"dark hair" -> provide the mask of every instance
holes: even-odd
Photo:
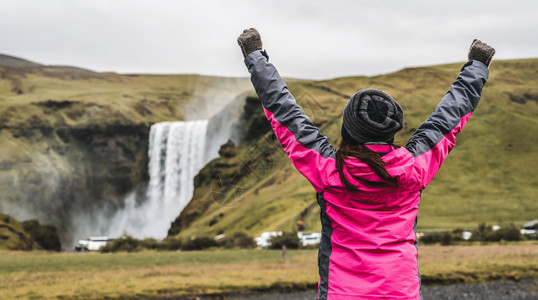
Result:
[[[357,187],[350,183],[344,171],[345,160],[343,159],[350,157],[356,158],[362,162],[366,163],[382,180],[384,182],[373,182],[360,177],[353,174],[348,171],[352,178],[366,183],[370,185],[378,185],[398,187],[398,182],[397,178],[391,176],[385,168],[385,163],[381,158],[384,153],[378,153],[361,144],[354,143],[346,139],[341,139],[338,145],[338,149],[336,153],[336,165],[342,182],[348,191],[356,191]]]

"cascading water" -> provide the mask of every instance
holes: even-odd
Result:
[[[199,121],[169,122],[156,123],[150,129],[149,152],[149,169],[150,179],[145,202],[137,204],[134,194],[128,196],[123,210],[117,212],[113,218],[108,231],[108,236],[118,236],[124,233],[140,238],[152,237],[157,238],[165,238],[171,223],[192,198],[193,190],[193,181],[195,176],[207,161],[205,155],[208,120],[197,120]]]
[[[145,238],[150,237],[160,239],[166,237],[170,225],[192,198],[194,188],[193,183],[194,177],[205,164],[214,158],[218,157],[218,151],[221,145],[232,139],[237,143],[241,137],[238,121],[244,106],[247,93],[243,93],[231,101],[217,114],[209,120],[155,123],[150,129],[149,144],[149,170],[150,180],[145,197],[142,201],[138,200],[134,192],[125,197],[124,208],[116,212],[111,219],[100,220],[101,227],[99,231],[103,236],[118,237],[125,233],[137,238]]]

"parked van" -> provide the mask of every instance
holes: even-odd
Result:
[[[79,240],[75,247],[74,247],[76,251],[97,251],[101,248],[105,246],[107,242],[112,240],[114,239],[104,236],[101,236],[97,237],[90,237],[84,240]]]

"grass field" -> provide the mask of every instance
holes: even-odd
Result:
[[[260,250],[229,250],[225,251],[123,253],[112,254],[84,253],[0,252],[0,299],[126,299],[202,293],[213,293],[282,287],[305,287],[315,285],[317,281],[317,250],[300,250],[288,251],[286,261],[282,260],[280,251]],[[430,284],[482,282],[496,280],[515,280],[538,277],[538,248],[536,243],[509,245],[463,246],[421,246],[418,252],[423,283]]]

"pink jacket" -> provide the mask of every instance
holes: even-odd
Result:
[[[489,74],[487,66],[478,61],[471,61],[464,65],[456,81],[431,116],[418,128],[405,147],[397,148],[390,145],[368,145],[371,150],[386,153],[382,158],[386,163],[386,168],[391,175],[398,178],[399,188],[370,186],[360,181],[352,182],[360,191],[352,192],[345,189],[338,174],[335,157],[336,150],[319,131],[296,103],[274,66],[268,62],[264,52],[257,50],[247,56],[245,62],[251,75],[251,80],[262,103],[267,117],[278,139],[294,165],[311,183],[318,195],[318,202],[321,208],[322,236],[318,255],[319,273],[319,299],[420,299],[420,278],[417,259],[416,226],[421,192],[429,183],[454,145],[456,137],[468,120],[479,101],[482,88]],[[365,163],[354,159],[348,159],[346,164],[350,172],[370,181],[382,181]]]

